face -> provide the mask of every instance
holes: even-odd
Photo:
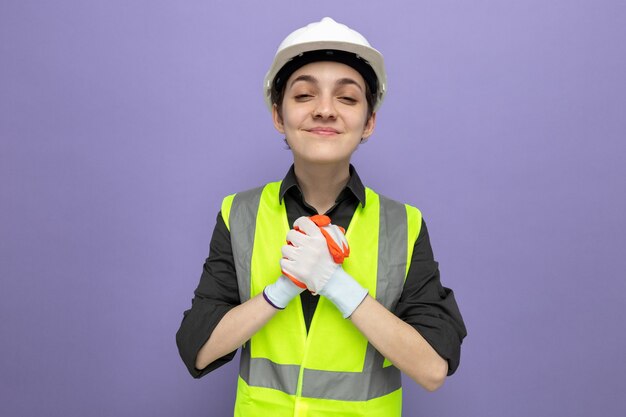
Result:
[[[323,61],[305,65],[293,73],[286,83],[281,111],[274,105],[273,116],[276,129],[284,135],[293,153],[295,164],[309,163],[316,164],[347,164],[362,138],[367,138],[372,134],[375,124],[375,113],[368,119],[365,83],[361,75],[351,67],[337,62]]]

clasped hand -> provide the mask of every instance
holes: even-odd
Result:
[[[343,259],[349,255],[349,247],[342,228],[331,224],[329,217],[317,215],[310,218],[306,217],[301,217],[294,222],[294,228],[287,233],[287,244],[282,247],[282,253],[283,257],[280,262],[283,275],[274,283],[267,286],[264,290],[264,296],[271,305],[278,309],[283,309],[296,296],[306,288],[314,294],[319,294],[328,298],[337,308],[344,318],[350,317],[355,310],[367,295],[369,291],[364,288],[342,268]]]
[[[287,233],[287,244],[282,247],[283,258],[280,262],[283,274],[301,288],[305,287],[314,294],[320,293],[337,270],[343,261],[349,254],[349,247],[342,228],[330,223],[330,218],[318,215],[310,217],[300,217],[294,223],[294,228]]]

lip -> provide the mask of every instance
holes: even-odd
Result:
[[[308,132],[319,135],[326,136],[330,136],[338,134],[339,132],[338,130],[330,127],[312,127],[314,128],[304,129]]]

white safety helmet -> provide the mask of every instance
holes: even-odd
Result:
[[[343,24],[338,23],[329,17],[325,17],[319,22],[315,22],[296,30],[287,36],[279,46],[271,66],[265,77],[264,84],[264,93],[266,103],[271,112],[273,104],[271,95],[274,82],[284,82],[295,70],[304,65],[311,62],[326,60],[342,62],[355,68],[363,77],[375,94],[373,106],[373,111],[377,111],[381,104],[385,95],[387,84],[383,58],[382,54],[371,46],[364,36]],[[283,79],[276,79],[279,74]]]

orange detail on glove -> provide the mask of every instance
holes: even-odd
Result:
[[[280,271],[288,278],[297,286],[301,288],[307,288],[305,284],[298,280],[292,275],[285,272],[286,271]],[[304,232],[302,231],[297,227],[296,226],[294,230],[299,231],[299,232],[304,234]],[[287,239],[286,243],[292,246],[293,246],[292,242],[291,242]]]
[[[315,215],[308,217],[320,228],[328,225],[331,223],[331,219],[328,216],[324,215]]]
[[[284,275],[288,278],[297,286],[305,289],[307,288],[306,284],[305,284],[298,280],[294,277],[283,270],[282,273]]]
[[[333,260],[337,264],[342,264],[345,258],[349,256],[350,250],[346,245],[342,243],[341,249],[335,241],[324,228],[320,228],[321,233],[323,234],[327,242],[328,248]]]

